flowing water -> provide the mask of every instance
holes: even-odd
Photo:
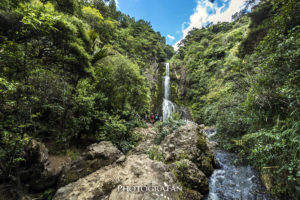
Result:
[[[272,200],[272,198],[269,194],[265,192],[265,189],[260,181],[258,173],[249,166],[244,166],[233,164],[237,157],[236,155],[223,151],[219,149],[214,149],[215,156],[219,163],[222,168],[214,170],[209,182],[209,194],[205,200]],[[209,138],[217,133],[215,130],[205,130],[206,133]]]
[[[169,67],[169,63],[166,63],[166,76],[164,78],[164,96],[162,108],[163,108],[163,119],[164,121],[170,117],[171,117],[173,112],[175,111],[175,107],[173,103],[169,100],[170,94],[170,84]]]

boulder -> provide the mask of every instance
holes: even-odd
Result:
[[[134,154],[143,154],[148,152],[154,144],[154,140],[157,135],[157,132],[153,129],[153,125],[148,125],[148,127],[146,128],[136,128],[134,132],[134,134],[135,134],[142,138],[142,139],[138,145],[128,153],[129,155]]]
[[[201,191],[201,194],[207,194],[209,190],[208,183],[208,179],[204,173],[200,170],[198,168],[194,163],[189,160],[185,159],[184,159],[174,163],[172,166],[177,176],[183,184],[184,184],[189,188],[193,189],[197,191]]]
[[[192,190],[187,190],[181,186],[176,177],[170,170],[170,167],[166,164],[160,161],[152,160],[145,154],[140,154],[138,155],[129,155],[126,160],[122,165],[113,165],[107,166],[77,181],[63,187],[58,190],[53,199],[54,200],[63,200],[67,199],[82,200],[107,199],[110,200],[124,200],[143,199],[147,200],[160,199],[180,199],[180,197],[190,196],[193,195],[197,199],[201,199],[202,195]]]
[[[206,138],[202,128],[197,125],[192,123],[188,123],[166,137],[159,146],[155,146],[159,154],[163,154],[163,158],[159,161],[150,159],[149,151],[154,145],[154,141],[156,134],[152,126],[145,129],[137,129],[136,133],[143,137],[143,138],[136,148],[129,152],[126,157],[117,151],[111,152],[113,148],[109,147],[110,151],[100,150],[111,145],[106,142],[101,144],[99,148],[94,146],[79,159],[81,160],[74,163],[69,170],[72,175],[76,175],[78,180],[62,187],[58,189],[53,200],[63,200],[67,199],[80,200],[94,200],[98,199],[121,200],[144,199],[144,200],[161,199],[185,199],[196,200],[203,199],[203,196],[208,193],[208,176],[212,173],[214,158],[213,153],[207,145]],[[79,162],[87,163],[96,159],[107,165],[86,176],[85,167],[83,163],[82,166],[72,168],[72,166],[79,166]]]
[[[167,162],[171,162],[178,161],[182,159],[187,159],[195,163],[200,170],[204,172],[206,176],[210,176],[213,171],[213,166],[215,161],[213,152],[207,145],[207,139],[202,127],[194,123],[190,122],[185,125],[181,127],[168,136],[162,141],[161,145],[162,152]]]
[[[20,170],[20,178],[23,183],[29,187],[29,189],[37,191],[42,191],[50,187],[54,186],[57,182],[58,177],[61,171],[57,171],[49,167],[48,152],[48,150],[44,144],[35,140],[32,140],[30,144],[26,147],[25,151],[26,159],[26,164],[25,169]]]
[[[78,159],[74,161],[69,165],[63,168],[62,174],[59,179],[58,186],[61,187],[66,185],[90,174],[105,166],[112,164],[116,161],[121,162],[125,160],[123,153],[116,148],[112,143],[107,141],[102,142],[93,144],[87,147],[87,149]]]

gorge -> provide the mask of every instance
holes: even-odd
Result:
[[[183,27],[182,39],[176,51],[170,44],[174,36],[155,31],[150,22],[131,16],[120,11],[118,6],[129,4],[112,0],[0,0],[0,200],[61,200],[65,199],[84,200],[109,199],[113,200],[126,199],[217,199],[224,200],[237,199],[300,200],[300,52],[300,2],[296,0],[250,0],[237,0],[244,5],[244,9],[237,8],[234,0],[198,1],[129,1],[139,6],[146,2],[159,8],[167,5],[168,10],[163,10],[167,17],[159,17],[153,10],[152,14],[161,23],[166,22],[162,29],[169,28],[175,18],[184,16],[184,12],[175,12],[168,6],[176,6],[183,10],[188,4],[196,6],[188,27]],[[140,186],[183,188],[174,192],[154,191],[142,193],[118,191],[120,187],[131,187]],[[153,115],[162,116],[162,120],[157,120],[150,119]],[[234,5],[239,11],[230,17]],[[149,7],[140,7],[139,14]],[[218,19],[223,22],[211,23]],[[222,20],[222,16],[227,18],[232,20]]]

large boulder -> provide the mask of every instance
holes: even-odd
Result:
[[[201,199],[202,195],[195,191],[186,189],[181,186],[176,177],[170,170],[169,166],[166,164],[158,161],[152,160],[145,154],[141,154],[139,155],[132,155],[128,156],[125,162],[120,165],[113,165],[107,166],[79,180],[59,189],[58,190],[53,199],[58,200],[72,199],[77,200],[93,200],[97,199],[120,200],[126,200],[143,199],[147,200],[160,199],[180,199],[181,197],[185,199],[186,196],[192,196],[196,199]]]
[[[147,128],[137,128],[134,130],[134,134],[135,134],[142,138],[139,144],[133,149],[129,152],[128,151],[128,155],[135,154],[144,154],[146,153],[153,147],[155,138],[157,136],[157,132],[153,129],[153,125],[151,123],[151,125],[149,124]]]
[[[167,162],[171,162],[178,161],[182,159],[187,159],[195,163],[199,169],[205,173],[205,175],[209,176],[212,174],[215,163],[214,155],[211,149],[207,145],[207,139],[202,127],[194,123],[190,122],[183,126],[182,126],[171,134],[166,137],[162,142],[160,146],[161,146],[162,152]]]
[[[35,140],[32,140],[25,150],[26,160],[26,164],[25,169],[22,169],[20,173],[20,178],[23,183],[29,187],[29,189],[37,191],[42,191],[50,187],[55,186],[56,183],[60,173],[61,172],[49,167],[48,152],[48,150],[44,144],[39,142]]]
[[[209,190],[208,183],[208,179],[206,176],[194,163],[187,159],[183,159],[172,164],[172,168],[175,169],[175,173],[179,180],[189,188],[193,189],[197,191],[201,191],[201,194],[207,194]]]
[[[125,157],[122,152],[119,151],[112,143],[107,141],[102,141],[104,142],[97,143],[90,145],[87,149],[78,159],[74,161],[69,165],[64,168],[62,174],[59,179],[58,186],[61,187],[66,185],[88,175],[105,166],[109,165],[113,163],[119,159],[123,161]]]

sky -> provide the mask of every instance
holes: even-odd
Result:
[[[188,33],[188,32],[194,28],[201,28],[211,22],[216,23],[218,22],[231,21],[231,16],[242,9],[244,6],[244,0],[214,0],[214,4],[207,0],[117,0],[117,6],[120,11],[133,17],[137,20],[142,19],[151,23],[154,30],[161,33],[166,39],[167,43],[173,46],[176,51],[178,49],[177,45]]]

